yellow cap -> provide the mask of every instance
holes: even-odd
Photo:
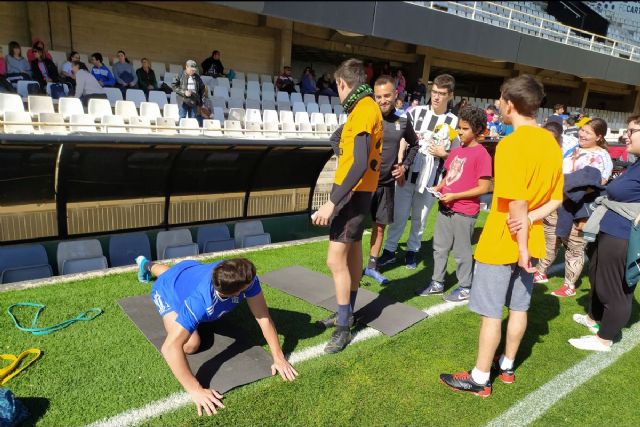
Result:
[[[588,123],[591,119],[592,118],[587,117],[583,117],[583,118],[579,120],[576,124],[577,127],[581,127]]]

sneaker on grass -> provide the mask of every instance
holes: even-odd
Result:
[[[576,292],[575,287],[572,287],[566,283],[564,283],[561,287],[552,292],[551,295],[553,295],[557,297],[571,297],[576,295]]]
[[[316,324],[319,327],[323,329],[328,329],[334,327],[336,327],[336,322],[338,313],[336,311],[327,318],[320,320],[317,321]],[[354,323],[354,317],[352,314],[349,318],[349,327],[352,327]]]
[[[150,272],[145,270],[145,266],[149,261],[144,256],[140,255],[135,260],[135,261],[138,266],[138,278],[139,282],[144,283],[148,283],[151,279],[151,274]]]
[[[324,348],[324,352],[333,354],[343,350],[349,343],[352,338],[351,332],[349,327],[343,326],[336,326],[336,330],[334,331],[330,340]]]
[[[444,284],[436,281],[431,281],[426,287],[417,290],[416,293],[419,296],[425,296],[442,294],[444,290]]]
[[[502,369],[500,366],[500,355],[495,355],[492,366],[492,370],[498,374],[497,376],[503,383],[507,384],[511,384],[515,382],[515,372],[513,368],[509,369]]]
[[[547,276],[545,273],[535,272],[533,276],[533,283],[536,284],[541,284],[548,283],[548,281],[549,281]]]
[[[592,333],[596,334],[599,330],[600,325],[596,322],[597,323],[591,323],[589,318],[588,315],[586,315],[575,313],[572,317],[572,318],[575,322],[588,328]]]
[[[470,289],[466,288],[458,287],[451,292],[447,295],[443,297],[444,300],[450,302],[462,302],[468,300],[470,295]]]
[[[611,341],[608,345],[604,343],[595,335],[588,335],[578,338],[574,338],[567,340],[571,345],[579,349],[584,350],[606,352],[611,352]]]
[[[417,267],[417,261],[416,259],[417,253],[412,251],[408,251],[406,252],[405,261],[405,267],[409,269],[416,269]]]
[[[396,257],[394,252],[384,249],[381,255],[378,259],[377,263],[378,267],[383,267],[396,262]]]
[[[390,281],[381,273],[375,269],[367,267],[366,269],[365,267],[363,274],[368,277],[372,278],[381,284],[388,284]]]
[[[490,382],[486,384],[479,384],[473,381],[470,371],[465,371],[452,374],[440,374],[440,381],[447,386],[455,391],[462,392],[467,392],[485,398],[491,395],[492,390],[492,386]]]

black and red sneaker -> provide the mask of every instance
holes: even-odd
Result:
[[[511,384],[515,382],[515,372],[513,368],[509,369],[501,369],[499,361],[501,355],[496,355],[493,360],[492,369],[496,372],[498,377],[503,383],[507,384]]]
[[[492,390],[492,386],[490,382],[486,384],[479,384],[472,380],[470,371],[464,371],[453,374],[440,374],[440,381],[455,391],[472,393],[473,394],[485,398],[491,395]]]

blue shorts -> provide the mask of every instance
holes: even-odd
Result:
[[[196,261],[192,260],[186,260],[178,263],[160,275],[153,284],[151,291],[151,297],[160,315],[163,316],[170,312],[176,312],[182,302],[177,301],[174,290],[175,282],[178,277],[185,269],[200,264]]]

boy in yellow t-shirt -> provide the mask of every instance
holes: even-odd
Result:
[[[476,364],[472,371],[440,375],[441,382],[454,389],[485,397],[491,394],[492,388],[489,379],[492,365],[501,380],[506,383],[515,382],[514,360],[527,324],[527,311],[531,301],[533,261],[545,257],[545,246],[542,219],[559,207],[562,201],[563,176],[562,171],[562,153],[551,133],[536,125],[536,112],[544,96],[542,84],[528,74],[508,80],[501,88],[500,109],[505,123],[514,125],[515,131],[500,142],[497,147],[494,162],[495,179],[492,206],[475,252],[476,263],[470,298],[469,309],[481,315],[482,319]],[[494,357],[501,340],[502,315],[504,305],[509,309],[505,353],[499,357]]]
[[[327,264],[331,271],[335,284],[338,312],[324,322],[326,327],[333,326],[337,327],[325,349],[326,353],[335,353],[344,349],[351,340],[350,328],[353,323],[353,310],[362,273],[362,237],[364,229],[364,221],[370,210],[372,196],[378,185],[381,161],[383,126],[381,111],[372,97],[372,90],[366,83],[366,76],[362,62],[355,59],[348,59],[336,70],[335,75],[339,97],[348,116],[337,145],[338,164],[329,200],[312,216],[313,224],[323,226],[330,225],[330,240],[327,258]]]

